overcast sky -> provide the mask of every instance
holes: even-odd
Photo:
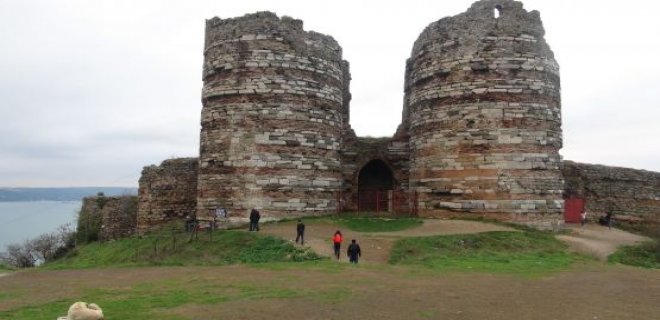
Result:
[[[0,186],[136,186],[142,167],[173,157],[198,156],[201,80],[205,20],[215,16],[226,18],[266,10],[304,20],[304,28],[333,36],[343,48],[352,76],[351,125],[360,136],[392,136],[401,119],[405,62],[417,37],[425,26],[443,17],[465,12],[474,0],[340,1],[284,1],[232,0],[197,1],[91,0],[70,1],[0,0]],[[523,2],[527,10],[540,10],[547,39],[561,68],[564,147],[561,151],[563,159],[660,171],[660,3],[647,0],[610,1],[532,0]]]

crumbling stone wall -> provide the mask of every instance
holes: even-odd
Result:
[[[186,216],[195,214],[196,210],[197,181],[198,177],[198,158],[177,158],[163,161],[159,166],[153,165],[144,167],[139,183],[138,195],[139,197],[137,226],[138,232],[142,233],[159,225],[176,219],[183,220]]]
[[[217,207],[228,207],[230,217],[246,216],[248,209],[255,207],[260,208],[263,217],[283,217],[334,211],[337,205],[337,194],[341,188],[340,150],[343,131],[348,128],[349,80],[348,63],[342,60],[342,49],[333,38],[318,33],[304,31],[302,21],[286,17],[279,18],[271,12],[259,12],[232,19],[214,18],[207,21],[204,57],[200,151],[197,208],[198,216],[205,217]]]
[[[78,222],[77,231],[80,235],[78,240],[83,240],[92,241],[96,240],[105,241],[119,239],[131,236],[136,233],[137,211],[137,196],[126,196],[108,197],[101,195],[86,197],[83,200]]]
[[[585,199],[588,212],[592,213],[590,218],[595,219],[609,211],[613,213],[616,220],[634,223],[642,222],[655,224],[660,226],[660,172],[656,172],[626,168],[562,161],[562,171],[566,184],[566,190],[567,196],[577,196]]]
[[[544,40],[544,31],[538,11],[527,12],[520,2],[508,0],[483,0],[475,3],[464,13],[432,23],[424,30],[415,43],[406,67],[405,98],[403,126],[410,135],[411,162],[410,186],[419,192],[419,204],[421,215],[439,215],[457,213],[504,213],[503,218],[524,219],[556,218],[562,213],[563,205],[562,195],[563,185],[558,151],[562,145],[559,68],[549,47]]]

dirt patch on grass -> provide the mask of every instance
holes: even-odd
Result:
[[[649,241],[652,239],[617,229],[610,229],[598,225],[588,224],[583,227],[576,225],[568,225],[571,234],[563,235],[558,235],[557,238],[568,244],[571,249],[577,252],[593,256],[605,262],[608,256],[615,252],[620,246],[631,245],[644,241]]]
[[[380,264],[387,263],[393,243],[399,238],[406,237],[475,233],[493,231],[516,231],[514,229],[494,224],[469,221],[428,219],[424,221],[422,225],[404,230],[393,232],[382,232],[374,233],[353,231],[326,220],[314,220],[306,221],[305,244],[320,255],[329,257],[333,256],[333,249],[331,239],[336,230],[341,230],[345,240],[342,246],[342,254],[340,261],[348,262],[345,251],[351,240],[356,239],[362,248],[362,257],[359,263],[368,264]],[[260,232],[276,236],[294,242],[296,235],[296,222],[286,222],[282,223],[264,224]]]

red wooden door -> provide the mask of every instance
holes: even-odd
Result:
[[[581,213],[585,206],[585,200],[582,198],[569,198],[565,200],[565,210],[564,215],[566,223],[579,223],[581,220]]]

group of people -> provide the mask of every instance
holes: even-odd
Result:
[[[352,239],[350,244],[347,249],[347,255],[351,263],[357,264],[359,259],[361,256],[361,248],[355,239]],[[337,230],[332,238],[334,253],[334,255],[339,261],[341,253],[341,245],[343,241],[343,236],[340,230]],[[259,211],[256,208],[251,210],[249,217],[250,222],[249,231],[259,231],[259,221],[261,216]],[[295,242],[304,245],[305,224],[299,218],[296,228],[296,237]]]
[[[361,248],[357,243],[355,239],[352,239],[350,244],[347,249],[347,255],[351,263],[357,264],[358,260],[361,256]],[[343,240],[343,235],[342,237],[341,231],[337,230],[332,238],[334,250],[334,254],[337,260],[341,259],[340,258],[341,248],[341,244]]]
[[[351,263],[357,264],[359,259],[361,256],[361,249],[359,245],[355,239],[351,239],[351,243],[348,247],[347,251],[347,255]],[[334,255],[338,261],[341,255],[341,245],[343,241],[343,236],[340,230],[337,230],[332,238],[334,253]],[[305,224],[299,218],[296,228],[296,243],[301,243],[299,244],[304,245]]]

